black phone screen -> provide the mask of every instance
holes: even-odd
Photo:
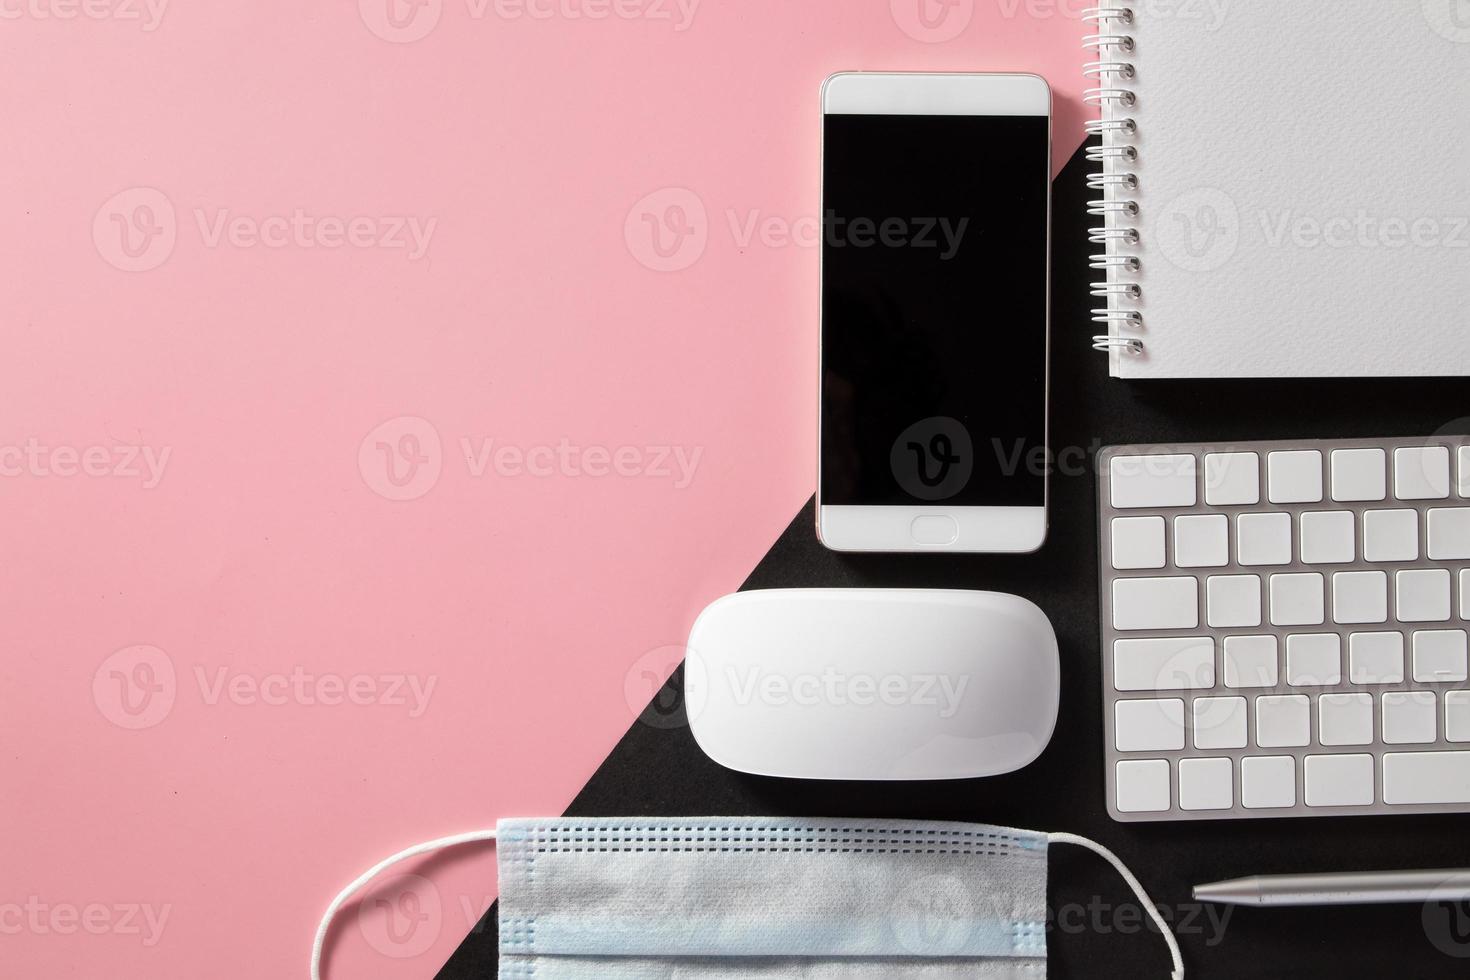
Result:
[[[822,317],[822,505],[860,505],[1043,506],[1045,493],[1045,422],[1047,345],[1049,120],[1041,116],[830,115],[825,115]]]

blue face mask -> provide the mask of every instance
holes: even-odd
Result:
[[[1046,975],[1046,863],[1051,843],[1079,844],[1102,854],[1122,873],[1170,946],[1176,980],[1184,976],[1177,943],[1143,889],[1115,856],[1091,841],[1065,834],[1041,834],[980,825],[892,821],[731,818],[510,820],[491,830],[421,845],[388,859],[350,885],[327,909],[313,950],[312,979],[320,980],[319,965],[326,930],[338,909],[385,868],[401,860],[454,844],[497,839],[500,871],[500,980],[790,980],[1039,980]]]

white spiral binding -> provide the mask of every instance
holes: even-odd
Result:
[[[1101,110],[1099,118],[1086,122],[1088,135],[1102,137],[1102,146],[1089,146],[1086,159],[1104,168],[1088,175],[1088,189],[1101,192],[1100,198],[1088,202],[1088,214],[1102,218],[1101,226],[1089,229],[1090,242],[1103,246],[1104,251],[1091,257],[1091,269],[1103,271],[1106,280],[1092,284],[1091,295],[1107,300],[1106,308],[1092,310],[1093,323],[1106,325],[1111,332],[1093,337],[1093,347],[1101,351],[1138,355],[1145,352],[1144,341],[1112,332],[1117,328],[1142,330],[1144,323],[1141,311],[1122,308],[1123,303],[1140,301],[1143,287],[1122,277],[1139,274],[1142,267],[1140,256],[1120,253],[1120,249],[1136,248],[1141,242],[1138,229],[1122,225],[1122,219],[1136,220],[1140,214],[1139,202],[1124,196],[1138,189],[1138,177],[1127,168],[1139,158],[1137,148],[1126,141],[1138,131],[1133,119],[1107,111],[1111,108],[1128,110],[1137,104],[1136,92],[1126,86],[1135,76],[1135,66],[1125,58],[1136,50],[1135,38],[1124,32],[1135,23],[1133,11],[1126,6],[1101,4],[1084,12],[1084,20],[1095,25],[1097,33],[1084,38],[1084,46],[1095,53],[1097,59],[1086,64],[1084,73],[1099,86],[1085,91],[1084,102]]]

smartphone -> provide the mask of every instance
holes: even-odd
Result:
[[[837,551],[1029,553],[1040,549],[1047,534],[1052,98],[1047,82],[1034,75],[846,73],[829,77],[823,88],[820,411],[817,529],[822,544]]]

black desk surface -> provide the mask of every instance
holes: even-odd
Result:
[[[1408,905],[1335,909],[1237,910],[1223,923],[1190,902],[1191,884],[1252,874],[1470,866],[1470,816],[1325,818],[1123,826],[1105,813],[1100,685],[1096,480],[1090,461],[1098,445],[1397,436],[1470,431],[1470,382],[1410,380],[1148,382],[1133,384],[1107,378],[1106,357],[1089,349],[1084,159],[1079,151],[1056,184],[1053,446],[1087,448],[1090,465],[1054,475],[1050,543],[1031,557],[844,556],[828,552],[816,541],[810,502],[751,575],[744,589],[831,587],[945,588],[1007,591],[1030,598],[1049,614],[1060,640],[1063,669],[1062,710],[1054,740],[1039,762],[1014,775],[978,781],[890,786],[803,783],[749,777],[723,770],[704,757],[679,721],[681,676],[675,677],[616,748],[567,813],[579,816],[809,815],[971,821],[1088,835],[1114,849],[1162,905],[1178,917],[1188,976],[1195,978],[1463,978],[1470,974],[1470,908],[1452,910]],[[1131,892],[1099,858],[1075,848],[1053,848],[1049,902],[1056,919],[1048,937],[1052,978],[1168,976],[1164,944],[1140,924]],[[438,980],[488,980],[496,975],[495,909],[438,975]],[[1384,344],[1414,324],[1384,324]]]

